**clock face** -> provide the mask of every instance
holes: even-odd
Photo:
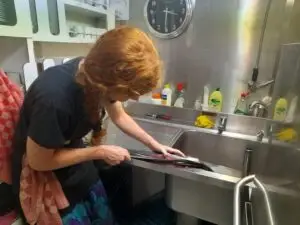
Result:
[[[145,6],[145,15],[147,23],[151,32],[157,36],[161,38],[173,38],[178,36],[186,29],[190,22],[192,15],[192,5],[191,0],[148,0]]]

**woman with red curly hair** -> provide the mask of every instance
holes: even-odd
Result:
[[[127,150],[119,146],[100,145],[91,147],[83,148],[82,139],[91,129],[96,137],[100,131],[101,119],[106,109],[112,121],[123,131],[138,140],[154,151],[158,152],[182,155],[180,151],[170,148],[159,143],[137,125],[133,119],[124,111],[121,103],[130,99],[137,100],[140,96],[150,92],[157,86],[161,78],[161,63],[159,55],[150,38],[143,32],[138,29],[129,27],[122,27],[110,31],[100,37],[86,57],[74,59],[65,64],[53,67],[43,72],[30,88],[26,96],[20,114],[20,120],[15,132],[13,159],[13,185],[15,194],[20,192],[20,177],[22,166],[22,159],[25,153],[30,167],[37,171],[53,171],[61,185],[65,195],[70,204],[68,208],[60,212],[64,224],[89,224],[106,225],[115,224],[106,200],[104,189],[93,160],[102,160],[110,165],[116,165],[131,159]]]

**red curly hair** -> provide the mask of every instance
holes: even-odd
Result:
[[[148,93],[158,86],[162,75],[162,65],[161,60],[152,40],[142,31],[136,28],[125,26],[123,26],[107,32],[99,38],[86,57],[80,70],[83,74],[85,79],[85,86],[88,86],[89,97],[87,97],[89,107],[89,111],[95,111],[95,107],[91,107],[91,104],[96,104],[96,99],[92,100],[92,92],[99,92],[104,97],[112,93],[117,93],[125,95],[129,98],[135,98],[141,95]],[[99,98],[97,103],[99,105]]]

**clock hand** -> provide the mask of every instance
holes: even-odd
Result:
[[[164,10],[163,12],[173,15],[178,15],[178,14],[173,12],[173,11]]]
[[[165,30],[167,28],[168,22],[167,24],[168,20],[168,9],[167,7],[165,11],[164,9],[165,15]]]

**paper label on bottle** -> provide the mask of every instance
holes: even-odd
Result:
[[[167,95],[161,95],[162,105],[167,105]]]

